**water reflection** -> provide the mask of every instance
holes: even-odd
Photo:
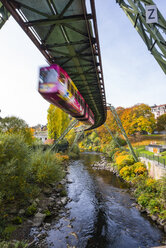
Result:
[[[70,210],[68,215],[62,216],[58,224],[55,224],[53,229],[49,233],[48,241],[50,248],[65,248],[70,246],[74,246],[80,248],[139,248],[158,246],[164,235],[164,234],[139,213],[136,208],[131,207],[132,202],[130,195],[126,192],[128,191],[127,186],[124,182],[109,172],[93,170],[89,165],[90,165],[101,160],[102,155],[88,153],[83,155],[80,160],[71,162],[70,169],[69,180],[73,182],[68,185],[68,192],[69,196],[72,200],[66,205]]]

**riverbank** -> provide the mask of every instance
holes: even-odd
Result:
[[[67,197],[66,186],[67,184],[71,183],[67,178],[68,171],[67,168],[67,163],[65,166],[65,172],[66,176],[59,182],[53,183],[48,186],[43,188],[41,192],[36,199],[30,200],[30,206],[28,210],[20,209],[19,212],[15,208],[11,208],[10,213],[10,218],[17,220],[22,220],[22,223],[16,222],[18,223],[9,222],[8,227],[15,227],[15,230],[12,229],[10,233],[7,234],[11,236],[6,237],[10,241],[0,241],[0,248],[6,247],[15,248],[19,244],[18,248],[29,247],[45,247],[44,239],[47,235],[46,233],[48,229],[51,225],[50,223],[50,219],[54,219],[57,223],[62,213],[67,212],[65,206],[70,199]],[[35,233],[33,234],[33,229],[35,229]],[[37,236],[34,234],[38,232]]]
[[[141,213],[133,205],[135,202],[129,192],[127,184],[113,173],[109,173],[105,170],[94,170],[91,165],[102,161],[103,155],[95,153],[83,153],[79,160],[71,161],[69,164],[69,170],[68,179],[71,183],[67,184],[68,197],[70,198],[69,202],[66,204],[67,212],[61,214],[60,218],[57,223],[53,218],[47,231],[47,236],[44,241],[49,245],[44,247],[55,248],[77,247],[86,248],[98,247],[117,248],[117,247],[126,248],[130,247],[135,248],[141,247],[141,248],[157,246],[164,244],[164,233],[159,229]],[[36,236],[41,234],[36,232]]]
[[[166,219],[164,218],[165,219],[160,218],[160,215],[158,214],[151,214],[151,213],[148,209],[144,207],[140,204],[138,203],[138,199],[135,197],[136,185],[133,183],[126,180],[124,181],[130,185],[130,192],[132,196],[135,200],[135,203],[133,203],[133,207],[134,206],[142,213],[146,213],[147,216],[158,225],[158,227],[164,231],[166,234]],[[120,174],[117,167],[114,163],[108,162],[108,158],[107,160],[106,157],[103,156],[103,157],[101,161],[102,162],[98,162],[94,164],[92,164],[92,168],[95,170],[105,170],[110,172],[114,174],[118,177],[120,177]],[[124,180],[124,178],[121,179]]]
[[[129,247],[151,247],[154,245],[159,245],[159,235],[160,231],[153,226],[151,228],[148,221],[138,214],[136,203],[128,193],[128,189],[125,182],[114,174],[116,173],[115,168],[111,167],[104,155],[96,153],[86,153],[81,155],[81,159],[77,160],[70,160],[65,170],[66,176],[64,179],[45,190],[40,199],[34,199],[37,203],[38,212],[43,214],[44,209],[50,210],[39,224],[35,225],[35,215],[20,225],[19,229],[14,233],[12,238],[22,241],[25,240],[28,245],[25,247],[34,248],[45,248],[49,247],[54,248],[79,247],[83,248],[88,247],[111,247],[115,248],[120,247],[124,248]],[[67,195],[61,195],[65,188]],[[147,237],[142,241],[142,236]],[[42,217],[41,215],[37,215],[36,217]],[[108,169],[111,173],[106,172]],[[30,234],[28,238],[28,233]]]

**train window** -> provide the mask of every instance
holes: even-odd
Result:
[[[78,102],[78,96],[76,91],[75,93],[75,97]]]
[[[51,69],[47,70],[40,70],[40,83],[52,83],[57,81],[58,74],[56,70],[54,69]]]
[[[75,90],[72,84],[71,87],[71,92],[74,97],[75,95]]]
[[[61,71],[60,74],[59,79],[64,85],[66,80],[66,79],[63,73]]]
[[[68,78],[68,83],[67,87],[68,85],[68,90],[71,91],[71,84]]]

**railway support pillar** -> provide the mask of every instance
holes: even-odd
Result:
[[[84,130],[77,132],[74,140],[72,145],[71,146],[70,150],[68,151],[71,152],[73,150],[74,146],[77,142],[84,132]]]
[[[72,119],[68,126],[62,134],[55,142],[52,146],[51,149],[52,151],[57,145],[67,134],[78,122],[78,120],[74,119],[73,121]]]
[[[104,125],[107,130],[112,137],[112,138],[119,148],[121,148],[121,147],[117,140],[114,136],[111,130],[105,122]]]
[[[130,151],[136,163],[137,161],[138,163],[138,159],[130,142],[124,129],[120,119],[114,107],[110,104],[109,105],[110,109],[117,123],[117,124],[121,131],[126,141]]]

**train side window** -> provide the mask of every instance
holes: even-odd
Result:
[[[66,79],[63,73],[61,71],[60,73],[60,77],[59,78],[62,83],[65,84]]]
[[[71,85],[71,92],[74,97],[75,95],[75,91],[73,85]]]
[[[71,90],[71,84],[69,80],[67,80],[67,87],[70,92]]]
[[[76,91],[75,93],[75,97],[78,102],[78,96]]]

